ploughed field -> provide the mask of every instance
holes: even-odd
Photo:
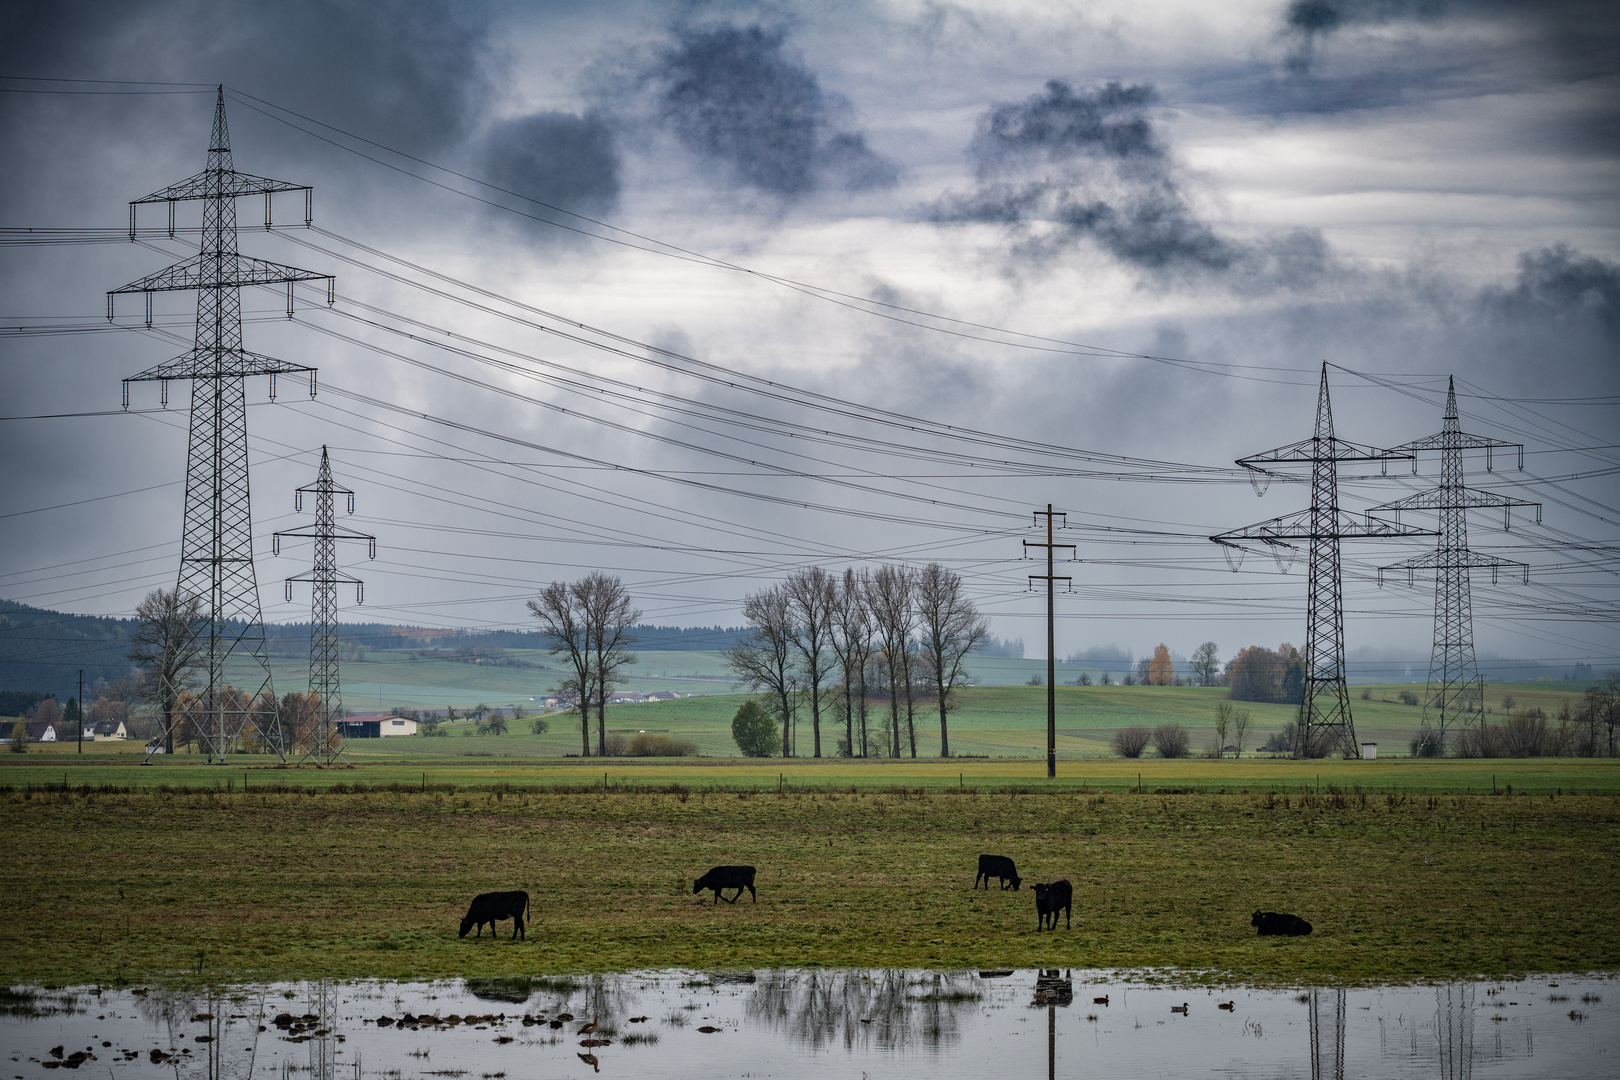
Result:
[[[535,788],[276,792],[272,784],[308,775],[259,772],[247,791],[0,789],[0,892],[12,917],[0,920],[0,978],[11,983],[110,984],[168,979],[426,978],[671,967],[1170,967],[1259,982],[1359,982],[1620,969],[1620,798],[1610,795],[1357,793],[1334,790],[1212,794],[844,788],[724,791],[686,787],[558,791]],[[533,903],[527,941],[457,939],[458,921],[475,892],[526,889]],[[691,894],[693,879],[715,864],[754,864],[759,901],[727,905]],[[1032,882],[1065,877],[1074,884],[1073,928],[1038,934]],[[1010,855],[1026,880],[1021,892],[970,889],[980,852]],[[1248,923],[1254,909],[1298,913],[1316,927],[1309,938],[1258,938]]]

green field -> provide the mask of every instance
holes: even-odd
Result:
[[[1193,754],[1213,745],[1212,717],[1227,691],[1218,687],[1057,687],[1058,751],[1066,761],[1113,756],[1108,743],[1119,727],[1179,722],[1191,730]],[[963,691],[949,722],[953,756],[1024,757],[1045,752],[1046,688],[1015,685],[971,687]],[[505,736],[477,736],[471,724],[451,725],[447,737],[350,741],[351,754],[358,760],[377,756],[442,758],[451,757],[546,758],[580,752],[578,713],[550,714],[551,732],[542,736],[529,735],[526,721],[514,721]],[[724,683],[710,696],[610,707],[607,727],[618,732],[659,731],[690,739],[708,756],[737,755],[730,733],[730,720],[747,695],[732,693]],[[1352,699],[1358,738],[1379,743],[1379,757],[1406,754],[1421,717],[1421,708],[1400,704],[1398,694],[1414,688],[1401,684],[1355,688]],[[1492,722],[1501,720],[1500,696],[1511,693],[1519,708],[1537,707],[1555,715],[1560,703],[1576,699],[1575,692],[1552,682],[1498,685],[1491,688]],[[1255,720],[1244,750],[1251,752],[1296,715],[1294,706],[1238,702]],[[430,666],[470,670],[493,683],[518,677],[504,668],[481,672],[473,666],[442,661],[413,665],[391,661],[345,665],[346,688],[353,669],[397,667],[427,678]],[[939,757],[938,714],[925,704],[916,713],[919,757]],[[514,694],[501,698],[490,685],[482,695],[455,693],[458,709],[474,705],[539,707]],[[842,727],[836,709],[827,707],[823,720],[823,755],[833,756]],[[797,729],[798,756],[811,757],[813,744],[807,704]],[[367,712],[365,699],[348,689],[344,700],[352,714]],[[869,707],[869,726],[875,729],[887,710],[887,703],[874,700]],[[708,654],[648,653],[648,657],[675,657],[694,665]],[[455,688],[438,687],[435,692],[451,693]]]
[[[1620,797],[1592,796],[1358,794],[1335,789],[1309,794],[1153,794],[1153,787],[1211,777],[1219,762],[1144,766],[1147,794],[886,789],[717,792],[678,786],[559,791],[508,789],[304,793],[272,790],[272,782],[311,774],[259,772],[248,792],[0,790],[0,889],[15,917],[0,921],[0,978],[9,984],[118,984],[187,979],[429,978],[670,967],[858,966],[1175,968],[1199,978],[1295,984],[1352,983],[1610,970],[1620,967]],[[1037,934],[1031,891],[970,890],[977,854],[1008,854],[1033,881],[1066,877],[1076,885],[1073,928]],[[457,939],[455,923],[472,893],[515,887],[531,892],[534,915],[527,942]],[[718,862],[757,865],[759,901],[717,906],[691,894],[692,877]],[[1257,939],[1247,921],[1255,908],[1301,913],[1317,928],[1305,939]],[[1457,768],[1478,791],[1486,777],[1474,765],[1441,763],[1429,777]],[[890,781],[946,765],[890,763]],[[824,763],[824,781],[852,776],[859,763]],[[980,769],[1035,771],[1012,763],[980,763]]]

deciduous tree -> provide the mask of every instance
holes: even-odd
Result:
[[[947,721],[948,711],[954,707],[957,689],[970,680],[963,660],[988,636],[988,624],[964,592],[960,576],[936,563],[930,563],[917,574],[915,592],[921,638],[921,660],[937,699],[940,723],[940,757],[950,757]]]
[[[836,593],[830,642],[840,666],[846,731],[845,744],[850,757],[867,757],[867,669],[872,653],[872,624],[866,601],[865,575],[847,567]],[[861,737],[858,745],[854,738],[855,717],[858,711]]]
[[[1213,686],[1219,672],[1218,647],[1214,641],[1206,641],[1195,650],[1192,656],[1190,665],[1201,686]]]
[[[572,694],[579,707],[582,727],[582,757],[591,756],[589,716],[590,690],[592,683],[591,640],[587,631],[588,615],[574,589],[565,582],[552,582],[537,598],[528,601],[529,612],[540,622],[541,633],[552,655],[566,656],[573,673],[558,687],[559,695]]]
[[[793,614],[791,634],[799,656],[801,691],[807,695],[810,703],[813,735],[813,757],[822,757],[820,724],[822,696],[833,659],[829,654],[834,633],[835,611],[838,605],[838,581],[821,568],[813,566],[792,573],[784,584]]]
[[[619,578],[596,571],[573,585],[586,620],[586,633],[590,646],[594,682],[598,703],[598,751],[602,755],[606,744],[605,713],[613,686],[624,681],[623,671],[635,663],[637,657],[628,649],[635,639],[634,628],[642,613],[634,608],[627,590]]]
[[[901,730],[900,705],[902,695],[909,696],[912,672],[911,667],[912,634],[916,623],[916,612],[913,602],[913,572],[903,565],[883,564],[870,576],[867,603],[876,624],[889,686],[890,701],[891,757],[901,757],[900,734]],[[912,751],[915,758],[914,731],[912,732]]]
[[[1168,645],[1161,643],[1156,647],[1148,665],[1146,682],[1151,685],[1160,686],[1170,686],[1175,684],[1175,672]]]
[[[798,689],[794,641],[792,604],[784,587],[777,585],[744,596],[743,615],[751,627],[738,643],[725,653],[725,661],[737,678],[737,685],[747,685],[751,690],[768,692],[782,727],[781,752],[784,757],[792,755],[791,726],[794,713],[794,697]]]
[[[147,594],[135,610],[136,626],[127,656],[142,673],[142,697],[159,711],[165,753],[173,754],[175,728],[180,721],[179,707],[182,697],[195,688],[203,649],[202,631],[208,624],[201,597],[158,589]]]

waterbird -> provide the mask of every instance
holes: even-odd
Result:
[[[1225,1003],[1218,1003],[1218,1009],[1228,1011],[1235,1011],[1235,1001],[1229,1001]]]
[[[1106,1006],[1109,1004],[1109,995],[1105,995],[1100,997],[1094,997],[1093,1002],[1095,1004]]]
[[[1171,1009],[1172,1013],[1177,1013],[1187,1015],[1188,1013],[1188,1004],[1184,1002],[1181,1006],[1172,1006]]]
[[[584,1035],[592,1033],[597,1029],[599,1021],[599,1017],[593,1017],[592,1021],[582,1025],[576,1034],[580,1035]]]

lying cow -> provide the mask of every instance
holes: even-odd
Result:
[[[757,903],[757,895],[754,884],[756,871],[753,866],[728,865],[713,867],[702,876],[694,881],[693,893],[697,894],[706,889],[713,890],[716,904],[723,898],[722,889],[736,889],[736,895],[725,902],[735,904],[740,898],[741,892],[746,888],[753,898],[753,902]]]
[[[477,937],[481,938],[482,926],[487,922],[490,926],[493,937],[497,932],[495,923],[509,918],[514,920],[513,939],[526,938],[525,921],[529,907],[529,895],[523,891],[483,893],[475,896],[460,924],[459,936],[464,938],[469,929],[477,927]]]
[[[1065,914],[1066,928],[1070,926],[1071,905],[1073,892],[1071,883],[1065,878],[1054,882],[1044,884],[1038,883],[1033,885],[1038,915],[1038,932],[1046,927],[1049,918],[1051,930],[1056,930],[1056,915],[1060,910]]]
[[[975,890],[982,878],[987,891],[990,878],[999,878],[1002,890],[1007,889],[1009,880],[1014,891],[1020,888],[1021,879],[1016,870],[1013,860],[1004,856],[980,854],[978,862],[978,871],[974,884]]]
[[[1312,931],[1312,924],[1300,917],[1290,914],[1255,911],[1251,919],[1251,925],[1257,928],[1259,936],[1300,936],[1309,935]]]

